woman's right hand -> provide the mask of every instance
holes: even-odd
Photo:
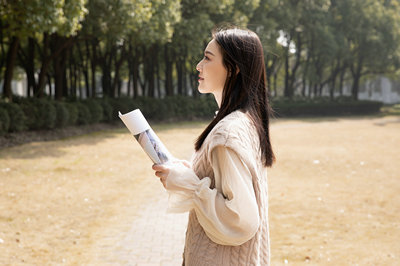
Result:
[[[167,183],[167,179],[170,173],[171,169],[172,169],[176,172],[181,172],[185,170],[187,168],[191,169],[191,163],[185,160],[174,160],[170,163],[166,164],[153,164],[152,168],[155,172],[155,175],[160,178],[161,183],[163,184],[164,188],[166,188]]]

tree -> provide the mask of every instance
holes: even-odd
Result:
[[[80,23],[85,13],[84,0],[76,0],[66,1],[60,0],[56,1],[52,0],[34,0],[28,1],[17,0],[13,1],[1,1],[0,17],[6,37],[9,41],[9,47],[7,54],[6,73],[4,77],[4,87],[3,91],[5,97],[11,100],[12,95],[11,90],[11,82],[19,45],[23,41],[30,37],[35,37],[39,34],[46,35],[56,33],[67,36],[77,31]],[[44,71],[39,78],[39,94],[42,93],[45,83],[44,79],[46,74]],[[46,70],[47,62],[43,65],[42,70]]]
[[[361,1],[353,0],[351,1],[337,1],[336,5],[340,11],[342,21],[340,23],[346,38],[350,56],[349,61],[350,72],[353,80],[352,85],[352,97],[357,100],[359,88],[361,78],[368,74],[382,74],[389,70],[395,61],[398,60],[395,56],[399,48],[400,7],[398,1],[377,1],[369,0]]]

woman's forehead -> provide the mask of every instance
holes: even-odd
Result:
[[[205,50],[205,52],[208,51],[214,54],[214,55],[219,52],[219,48],[217,42],[216,43],[215,39],[212,39],[208,44]]]

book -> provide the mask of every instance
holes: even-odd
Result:
[[[119,111],[119,117],[131,133],[139,143],[143,149],[152,161],[156,164],[163,164],[167,163],[171,161],[173,157],[172,156],[158,137],[150,126],[140,110],[141,109],[136,109],[126,114],[122,114]]]

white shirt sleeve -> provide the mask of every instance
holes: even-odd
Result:
[[[201,180],[197,177],[193,170],[181,164],[176,164],[170,168],[170,172],[167,179],[166,188],[169,194],[169,212],[185,212],[194,209],[201,225],[210,239],[218,244],[227,245],[240,245],[249,240],[254,236],[258,229],[259,225],[259,214],[253,186],[251,173],[245,164],[234,151],[226,147],[218,146],[211,153],[211,162],[214,173],[215,183],[215,189],[210,189],[211,178],[206,177]]]

